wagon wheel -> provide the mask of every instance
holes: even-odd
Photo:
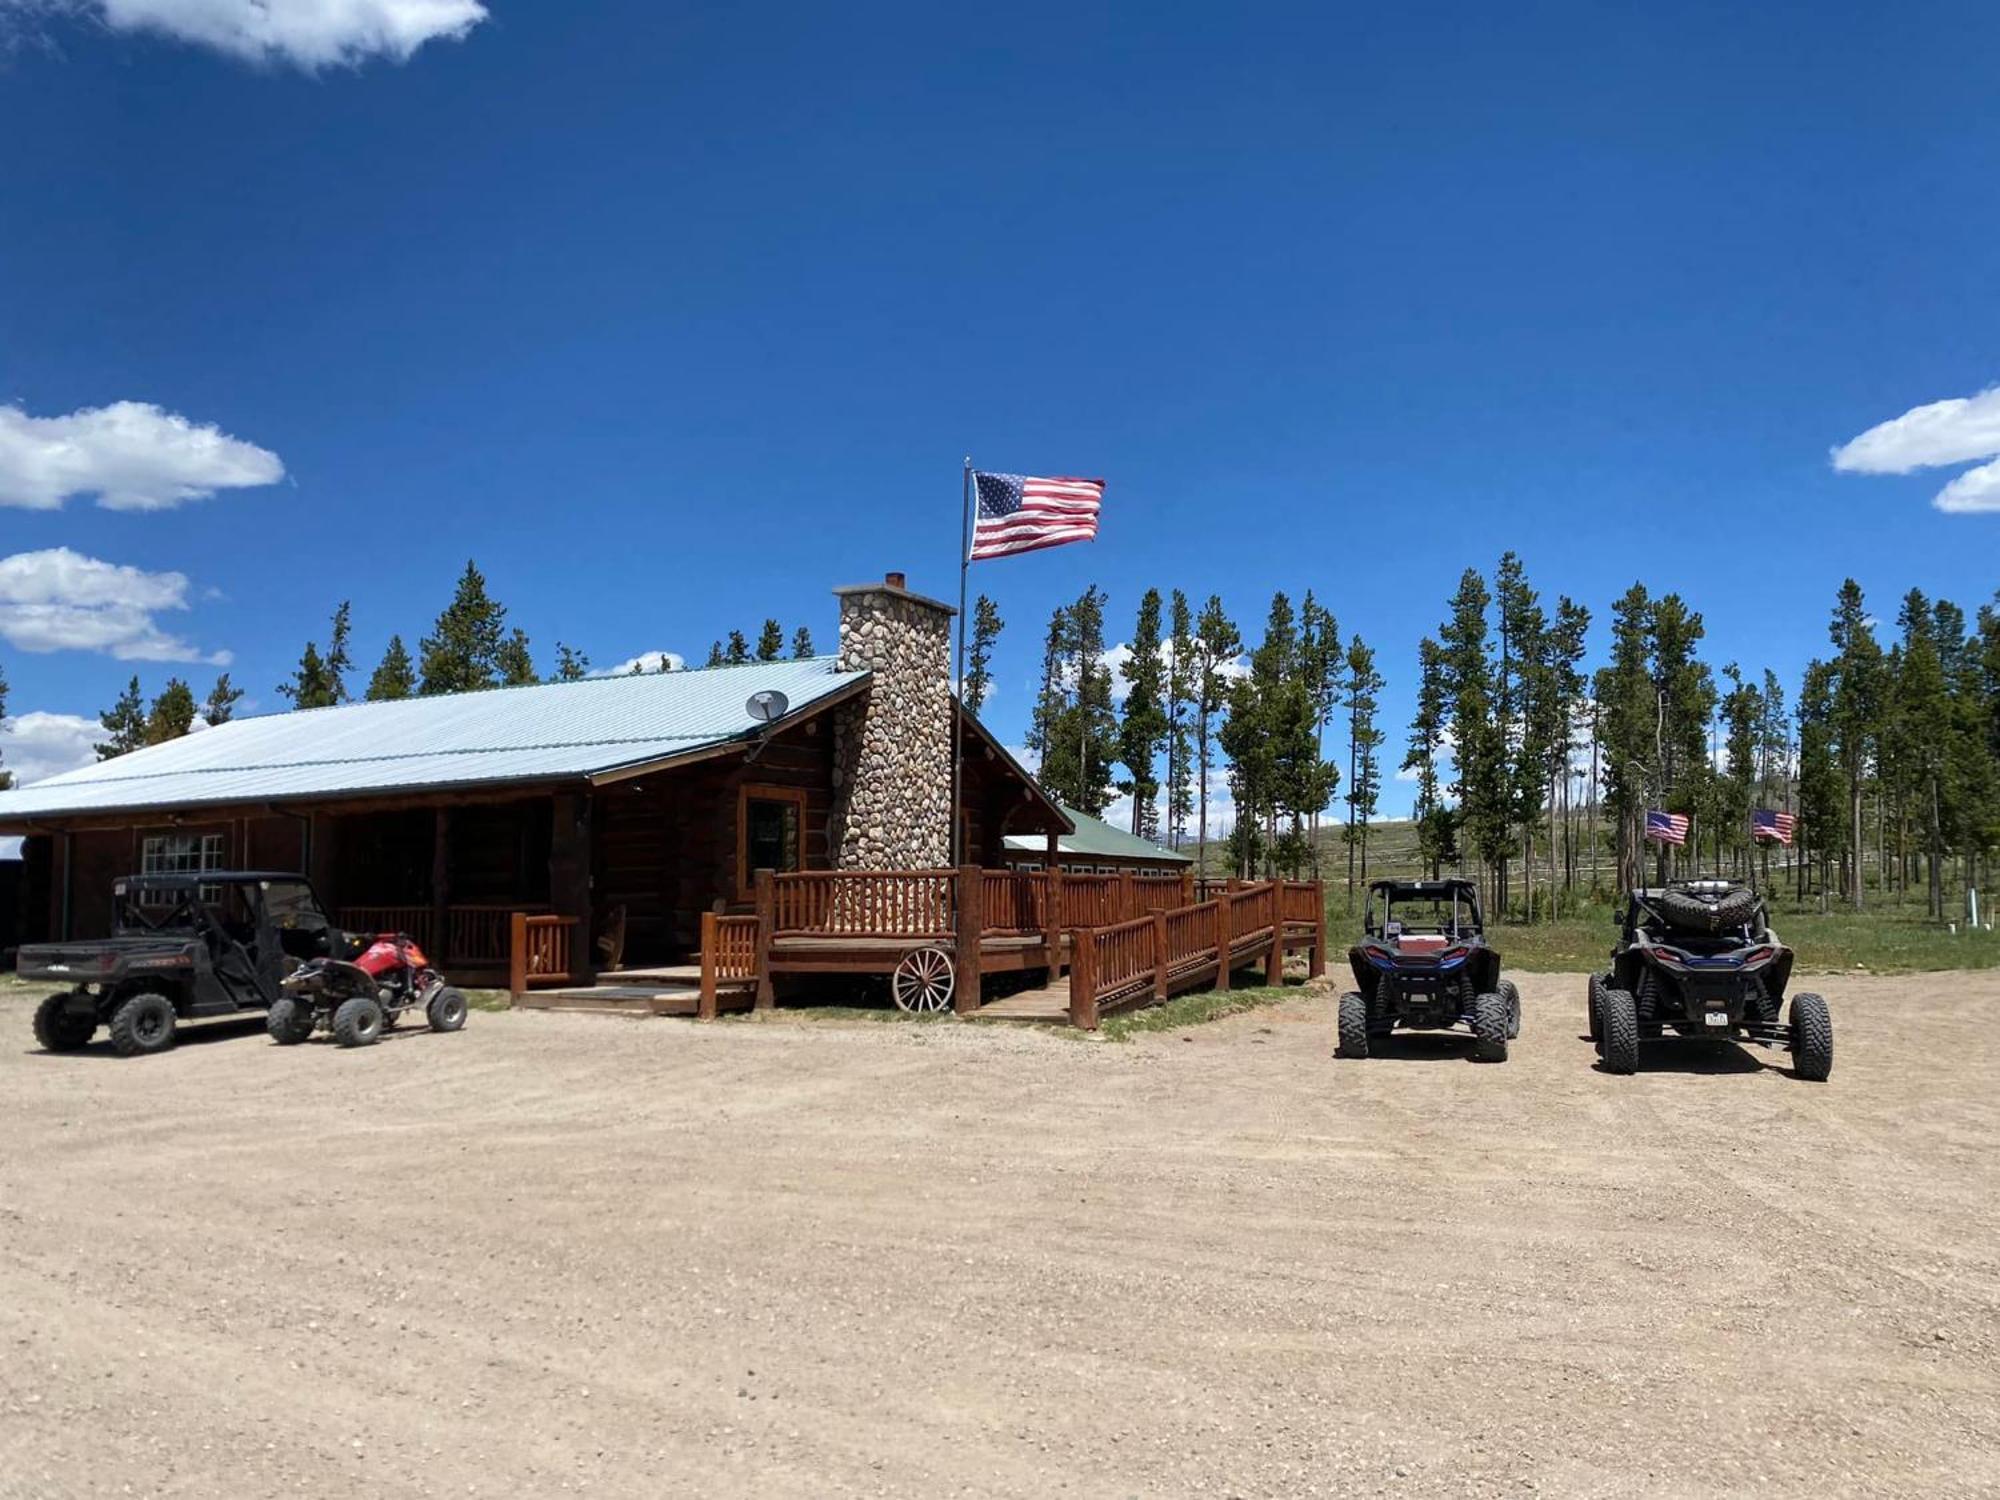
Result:
[[[896,1004],[902,1011],[921,1014],[936,1014],[950,1008],[954,987],[954,970],[952,956],[941,948],[928,947],[910,951],[899,963],[892,977],[892,993]]]

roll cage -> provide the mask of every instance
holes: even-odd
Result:
[[[1453,939],[1483,935],[1483,916],[1477,887],[1473,881],[1453,878],[1433,881],[1379,880],[1371,883],[1364,911],[1364,932],[1371,937],[1397,936],[1404,932],[1431,932]],[[1416,923],[1395,915],[1399,906],[1406,909],[1420,905],[1427,908]]]

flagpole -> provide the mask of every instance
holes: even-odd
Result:
[[[963,471],[962,522],[956,656],[952,692],[954,703],[959,702],[963,691],[967,597],[973,485],[973,469],[970,457],[965,456]],[[962,734],[956,719],[958,710],[955,706],[952,712],[952,780],[949,816],[951,863],[955,868],[962,860],[961,786],[962,770]]]

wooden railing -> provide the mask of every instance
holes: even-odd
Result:
[[[1147,915],[1098,927],[1078,927],[1071,932],[1070,1018],[1077,1027],[1095,1028],[1104,1009],[1146,998],[1163,1000],[1174,991],[1211,980],[1217,989],[1228,989],[1232,967],[1262,956],[1266,984],[1280,983],[1286,947],[1299,945],[1298,925],[1311,925],[1311,971],[1315,977],[1324,972],[1326,939],[1322,892],[1318,882],[1272,882],[1226,887],[1211,900],[1157,908]]]
[[[339,926],[346,931],[375,934],[400,933],[412,938],[441,964],[447,962],[447,956],[435,941],[434,908],[406,906],[355,906],[340,908],[336,915]]]
[[[1322,917],[1324,896],[1319,882],[1286,880],[1281,885],[1281,910],[1284,921],[1288,923],[1307,923],[1317,925]]]
[[[757,984],[762,971],[761,923],[755,916],[725,916],[710,912],[703,914],[701,928],[700,985],[697,1014],[700,1019],[714,1019],[718,1012],[720,991],[725,987],[736,989]]]
[[[534,988],[564,985],[576,978],[575,961],[577,918],[516,912],[509,915],[510,938],[509,949],[510,991],[519,996]]]
[[[770,876],[772,935],[885,936],[942,937],[954,931],[954,870],[909,872],[792,872]]]
[[[1019,872],[986,870],[981,875],[983,931],[996,934],[1019,935],[1044,931],[1047,925],[1047,905],[1048,879],[1043,876]]]
[[[512,950],[511,919],[516,912],[545,916],[547,907],[496,905],[453,905],[445,908],[442,938],[434,906],[353,906],[340,908],[336,917],[343,930],[374,933],[397,932],[409,935],[440,967],[500,970],[510,964]]]

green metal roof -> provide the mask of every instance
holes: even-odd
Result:
[[[1059,837],[1058,848],[1060,855],[1082,858],[1099,857],[1183,864],[1193,864],[1191,857],[1153,843],[1065,805],[1057,804],[1076,827],[1076,832]],[[1025,853],[1045,853],[1046,841],[1042,834],[1007,835],[1004,841],[1008,850]]]

